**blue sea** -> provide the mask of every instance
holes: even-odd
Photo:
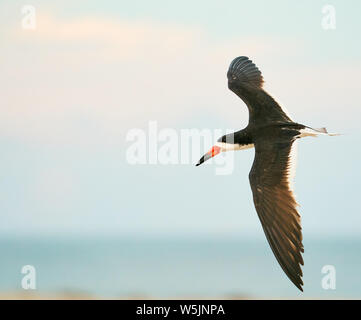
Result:
[[[137,297],[160,298],[241,298],[272,299],[276,298],[295,299],[336,299],[361,299],[361,238],[305,238],[304,293],[299,292],[288,279],[278,265],[265,239],[205,237],[146,237],[142,238],[128,237],[105,237],[45,236],[43,237],[1,237],[0,242],[1,263],[0,278],[0,293],[22,291],[21,280],[23,276],[21,270],[23,265],[33,265],[36,271],[36,292],[40,294],[55,294],[63,292],[85,293],[99,298],[116,298]],[[321,286],[322,278],[326,275],[321,272],[324,265],[334,266],[336,273],[336,288],[326,290]]]

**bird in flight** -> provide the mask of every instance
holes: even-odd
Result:
[[[208,153],[203,156],[196,165],[200,164],[222,152],[233,150],[241,150],[255,147],[255,157],[249,176],[255,208],[270,246],[277,260],[285,273],[298,289],[303,291],[302,271],[301,267],[304,263],[302,256],[304,249],[302,242],[302,236],[300,216],[297,210],[298,205],[293,194],[292,182],[295,172],[296,148],[297,139],[307,136],[330,135],[325,128],[315,129],[292,121],[286,112],[263,88],[263,78],[259,69],[247,56],[236,57],[231,63],[227,75],[229,89],[242,99],[249,109],[249,123],[245,129],[221,137]]]

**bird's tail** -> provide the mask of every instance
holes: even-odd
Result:
[[[335,133],[329,133],[325,127],[319,128],[304,127],[306,128],[302,130],[301,131],[301,136],[309,136],[318,137],[316,136],[321,135],[336,136],[341,134]]]
[[[331,136],[337,136],[341,134],[337,133],[329,133],[325,127],[320,128],[312,129],[320,133],[321,134],[325,134]]]

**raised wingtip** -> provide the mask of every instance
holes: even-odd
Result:
[[[246,56],[239,56],[235,58],[234,58],[231,63],[230,66],[230,68],[232,68],[236,62],[245,61],[250,59]]]
[[[227,75],[229,81],[234,82],[241,84],[246,84],[261,88],[263,84],[263,78],[260,71],[254,63],[248,57],[244,56],[240,56],[232,60],[228,70]]]

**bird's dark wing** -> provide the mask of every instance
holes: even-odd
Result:
[[[284,110],[280,106],[263,88],[263,78],[261,72],[253,62],[246,57],[242,56],[234,59],[231,63],[227,73],[228,83],[229,89],[239,96],[246,104],[249,110],[250,116],[250,122],[257,122],[261,123],[270,122],[290,122],[291,120]]]
[[[281,267],[292,282],[302,291],[303,282],[301,278],[303,274],[300,265],[303,265],[303,259],[301,253],[304,252],[302,241],[302,235],[300,223],[300,217],[297,210],[297,203],[293,194],[291,184],[294,167],[296,142],[294,142],[294,138],[290,137],[275,141],[275,139],[264,139],[255,142],[255,159],[249,176],[255,207],[261,222],[268,241]]]

